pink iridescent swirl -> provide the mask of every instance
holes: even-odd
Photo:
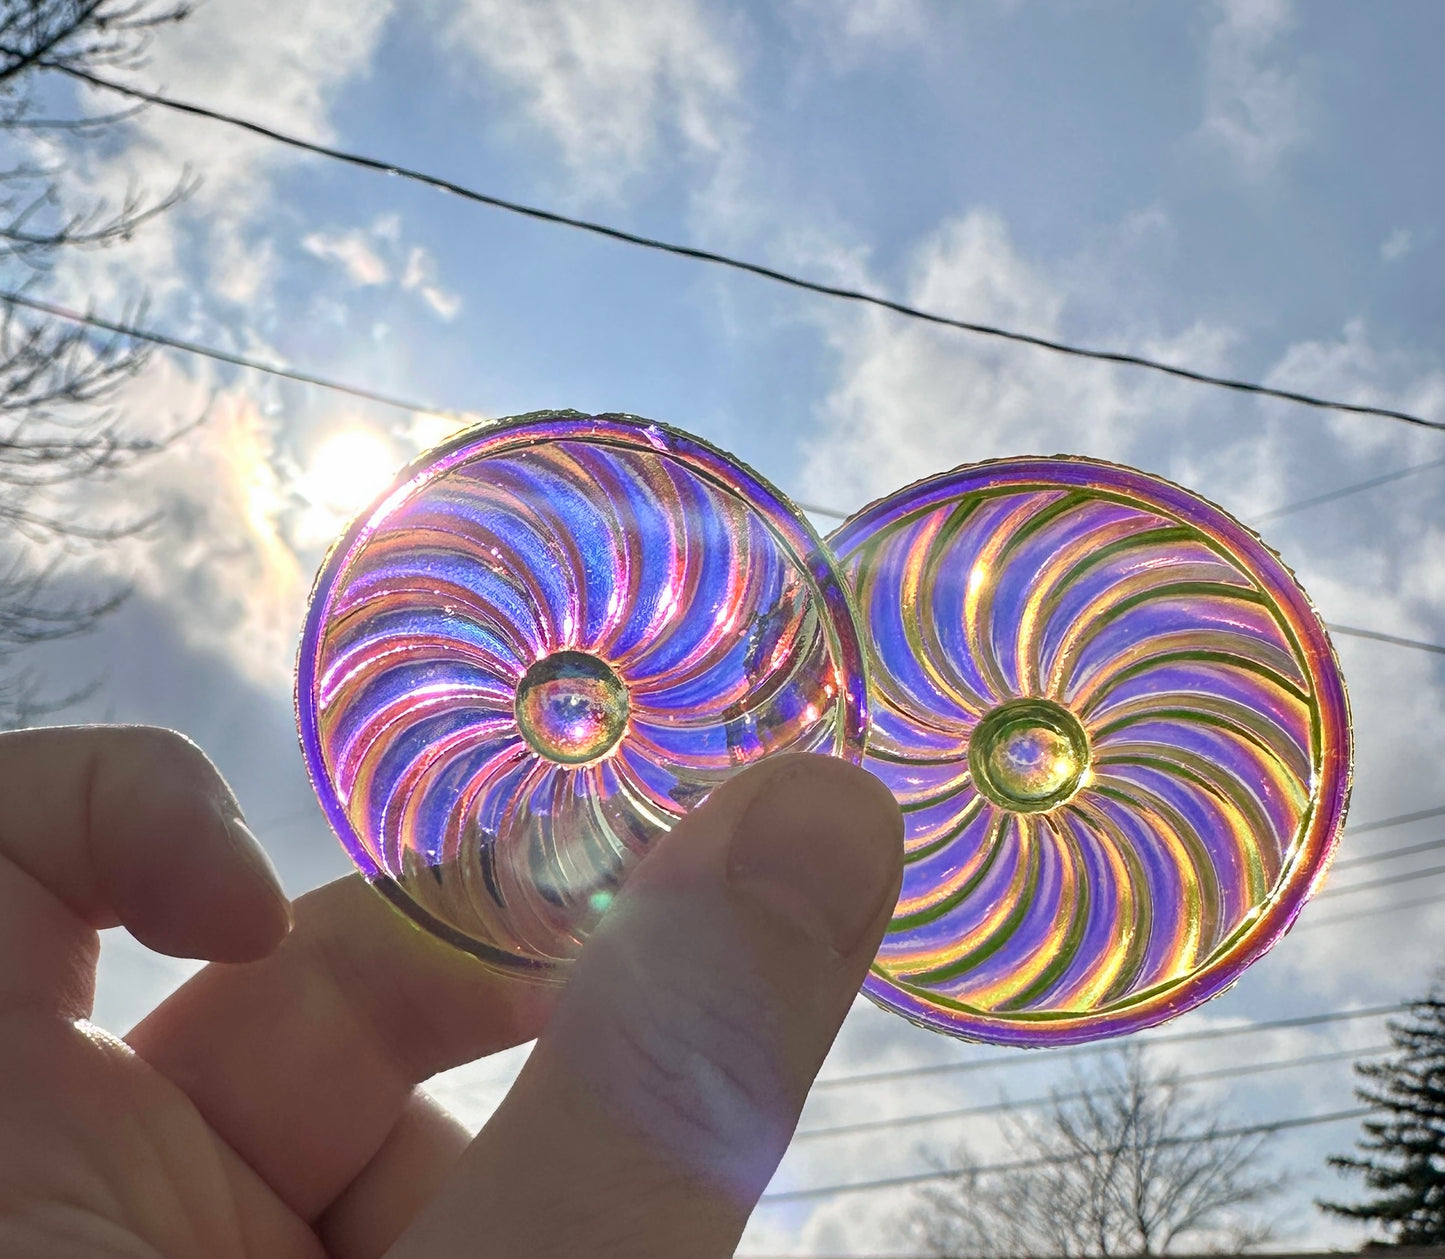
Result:
[[[1225,989],[1284,933],[1324,875],[1342,827],[1351,774],[1347,699],[1331,645],[1313,607],[1276,554],[1224,512],[1172,484],[1117,465],[1059,456],[971,465],[921,482],[864,509],[831,537],[856,599],[868,647],[873,720],[864,765],[891,786],[906,811],[906,870],[899,906],[864,989],[875,1001],[924,1025],[970,1039],[1040,1047],[1127,1033],[1177,1015]]]
[[[750,762],[782,749],[860,758],[867,718],[861,652],[844,586],[828,551],[794,507],[752,472],[695,438],[631,417],[545,413],[473,429],[417,461],[382,500],[353,524],[326,561],[313,592],[298,664],[297,713],[309,772],[331,823],[359,869],[395,903],[430,930],[498,967],[545,972],[572,957],[638,858],[714,786]]]

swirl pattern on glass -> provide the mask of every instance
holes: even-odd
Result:
[[[1176,1015],[1225,989],[1284,933],[1325,874],[1341,829],[1351,780],[1348,702],[1331,645],[1314,609],[1278,556],[1226,513],[1172,484],[1117,465],[1060,456],[971,465],[924,481],[864,509],[830,539],[854,591],[868,648],[873,721],[864,765],[890,785],[906,811],[906,868],[900,903],[864,990],[878,1003],[924,1025],[970,1039],[1027,1046],[1070,1043],[1131,1032]]]
[[[546,413],[469,431],[417,461],[338,543],[317,577],[296,674],[298,719],[309,772],[331,823],[361,872],[418,923],[497,967],[545,973],[573,957],[633,865],[661,833],[740,767],[778,750],[810,751],[860,759],[867,715],[862,655],[845,586],[825,545],[792,505],[753,473],[697,439],[633,417]]]

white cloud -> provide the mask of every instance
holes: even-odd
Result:
[[[820,411],[820,434],[807,448],[798,497],[847,510],[916,479],[962,462],[1022,453],[1079,453],[1136,463],[1195,487],[1245,518],[1355,478],[1360,458],[1388,460],[1382,470],[1432,456],[1439,439],[1402,425],[1280,403],[1257,402],[1132,368],[1122,368],[923,324],[879,311],[831,308],[823,317],[839,369]],[[1001,217],[977,211],[941,224],[914,249],[905,299],[923,308],[1055,339],[1083,341],[1223,375],[1249,374],[1232,357],[1244,345],[1236,330],[1203,321],[1162,333],[1118,300],[1101,304],[1097,294],[1129,291],[1112,280],[1132,267],[1128,257],[1069,258],[1046,270],[1018,252]],[[1435,358],[1376,346],[1358,319],[1334,338],[1298,342],[1286,348],[1261,376],[1274,386],[1445,418],[1445,369]],[[889,287],[869,273],[866,256],[812,250],[811,269],[831,267],[838,280],[880,292]],[[1103,255],[1119,252],[1119,234],[1104,234]],[[1081,330],[1077,307],[1092,316]]]
[[[1306,114],[1301,84],[1279,44],[1294,24],[1292,0],[1214,0],[1217,19],[1207,38],[1204,69],[1204,115],[1198,133],[1201,139],[1225,152],[1246,175],[1268,175],[1286,154],[1307,137]]]
[[[1414,232],[1405,228],[1395,228],[1380,245],[1380,255],[1382,260],[1387,263],[1397,262],[1413,251],[1417,244]]]
[[[353,285],[364,286],[385,284],[391,277],[390,269],[360,228],[342,232],[317,231],[307,234],[302,241],[303,249],[317,257],[338,263]]]
[[[463,304],[459,295],[444,288],[437,282],[437,264],[430,252],[419,244],[403,250],[401,216],[394,213],[380,216],[369,228],[333,229],[308,233],[301,241],[303,248],[314,256],[338,264],[350,283],[356,286],[381,286],[396,282],[403,291],[415,293],[440,319],[449,321],[458,314]]]
[[[665,141],[690,155],[716,159],[736,124],[730,114],[742,80],[737,51],[697,0],[529,0],[443,0],[450,12],[449,35],[456,50],[484,69],[518,99],[529,122],[553,138],[572,174],[596,190],[611,191],[647,165]]]
[[[440,318],[450,321],[460,311],[462,304],[461,297],[440,287],[436,282],[436,264],[431,254],[421,246],[413,246],[408,255],[406,266],[401,279],[401,285],[404,290],[415,291]]]
[[[1439,363],[1405,351],[1378,347],[1371,341],[1364,319],[1355,319],[1346,324],[1339,339],[1303,341],[1290,346],[1266,377],[1266,384],[1359,404],[1386,407],[1445,421],[1445,371]],[[1399,447],[1407,433],[1419,447],[1422,437],[1432,451],[1439,443],[1417,430],[1412,433],[1395,424],[1332,413],[1328,421],[1332,430],[1353,454]]]
[[[267,235],[274,174],[304,159],[293,150],[234,128],[152,107],[124,127],[127,144],[100,150],[80,142],[65,148],[61,193],[68,205],[86,205],[99,195],[118,205],[128,188],[165,192],[185,170],[197,177],[200,185],[189,201],[143,228],[124,249],[69,259],[60,280],[75,299],[113,308],[145,284],[157,308],[172,299],[193,315],[198,287],[248,307],[266,294],[275,272]],[[203,4],[184,22],[165,29],[154,43],[149,65],[137,78],[183,99],[203,100],[210,106],[314,139],[332,139],[328,110],[337,88],[368,65],[393,0],[322,0],[299,7],[280,0],[253,0],[245,5]],[[97,112],[116,108],[113,95],[87,91]],[[199,277],[182,259],[204,259]],[[65,144],[64,138],[41,137],[39,145]]]
[[[187,363],[185,372],[164,354],[114,398],[131,432],[151,432],[207,414],[206,422],[165,454],[140,464],[122,480],[74,486],[75,504],[91,512],[163,513],[158,529],[96,561],[131,578],[139,595],[167,609],[183,642],[226,651],[240,677],[284,690],[306,590],[305,573],[286,532],[291,497],[278,453],[280,424],[242,390],[215,390],[208,365]],[[54,278],[52,293],[70,303],[117,315],[142,292],[148,294],[156,325],[263,357],[279,358],[261,333],[280,271],[273,189],[276,175],[301,159],[290,149],[221,125],[152,107],[116,129],[103,146],[53,132],[37,138],[37,156],[53,158],[63,205],[84,208],[100,197],[119,205],[130,188],[162,193],[187,169],[200,181],[193,197],[139,229],[131,241],[107,251],[69,253]],[[333,134],[327,111],[340,85],[367,66],[392,0],[322,0],[299,8],[279,0],[254,0],[246,5],[201,5],[187,21],[161,31],[138,81],[303,135],[326,140]],[[308,241],[314,252],[339,260],[355,280],[375,283],[382,262],[360,237],[318,232]],[[115,98],[94,92],[91,108],[111,111]],[[271,387],[246,380],[264,398]]]
[[[823,40],[844,66],[861,55],[915,43],[927,30],[926,12],[919,0],[793,0],[793,7],[808,24],[807,37]]]
[[[276,421],[265,416],[243,390],[211,388],[208,377],[185,375],[168,356],[160,356],[124,387],[118,401],[137,420],[132,430],[151,437],[174,431],[202,414],[205,420],[166,449],[132,466],[123,476],[67,486],[71,502],[103,520],[157,513],[155,526],[94,556],[91,571],[124,577],[140,597],[165,610],[181,640],[199,651],[220,653],[237,676],[284,694],[294,659],[296,632],[304,611],[312,556],[303,561],[286,535],[286,522],[296,507],[276,453]]]
[[[954,330],[928,326],[879,311],[839,313],[828,326],[842,369],[824,407],[824,433],[810,448],[800,497],[845,509],[954,464],[1017,453],[1085,453],[1127,460],[1137,427],[1147,419],[1150,436],[1160,438],[1184,415],[1185,407],[1160,401],[1178,394],[1178,387],[1151,377]],[[923,308],[1049,337],[1058,337],[1067,294],[1058,282],[1017,253],[1004,220],[993,213],[978,211],[943,224],[915,250],[907,300]],[[1140,350],[1208,365],[1219,357],[1226,335],[1201,324],[1171,338],[1139,343]]]

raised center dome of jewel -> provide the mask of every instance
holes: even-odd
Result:
[[[1001,807],[1016,812],[1043,812],[1067,802],[1079,788],[1088,770],[1090,755],[1087,735],[1075,716],[1057,703],[1045,699],[1021,698],[997,706],[981,719],[970,737],[968,755],[973,779],[980,792]]]

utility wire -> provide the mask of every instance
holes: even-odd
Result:
[[[208,346],[75,310],[10,291],[0,290],[0,301],[72,322],[255,371],[330,390],[402,410],[465,422],[475,422],[481,417],[431,406],[293,369],[277,366]]]
[[[1330,869],[1335,872],[1397,859],[1445,848],[1445,837],[1429,841],[1335,862]]]
[[[1311,918],[1295,926],[1291,934],[1337,925],[1368,917],[1439,905],[1445,902],[1445,897],[1434,896],[1403,901],[1388,902],[1352,912],[1332,915],[1324,918]]]
[[[794,500],[795,505],[807,513],[823,516],[839,520],[846,520],[850,514],[828,507],[806,503]]]
[[[800,1130],[794,1134],[794,1142],[916,1126],[947,1120],[1036,1109],[1055,1104],[1085,1100],[1096,1095],[1095,1090],[1079,1090],[1017,1100],[1009,1100],[967,1107],[912,1114],[894,1118],[863,1121]],[[1320,1065],[1331,1062],[1370,1057],[1389,1052],[1394,1046],[1384,1044],[1260,1063],[1254,1063],[1174,1076],[1171,1083],[1189,1084],[1224,1078],[1233,1079],[1243,1076]]]
[[[1429,809],[1390,817],[1372,822],[1346,826],[1345,834],[1360,834],[1389,828],[1445,815],[1445,805]]]
[[[419,171],[304,140],[216,110],[118,84],[70,67],[45,65],[95,86],[183,113],[232,125],[300,150],[415,181],[497,209],[597,234],[625,243],[734,269],[813,293],[875,306],[907,317],[1072,356],[1147,369],[1192,382],[1340,412],[1390,419],[1444,431],[1445,423],[1397,410],[1340,401],[1197,371],[1132,354],[1087,348],[998,327],[944,316],[858,290],[824,284],[733,257],[668,242],[497,197]],[[71,310],[12,292],[0,292],[0,300],[76,323],[400,409],[462,421],[477,418],[306,373]],[[1206,1039],[1399,1011],[1398,1006],[1154,1038],[1145,1043]],[[779,1202],[923,1182],[953,1176],[952,1171],[930,1173],[765,1195],[763,1202]],[[1275,1132],[1288,1128],[1343,1121],[1370,1113],[1367,1108],[1286,1120],[1165,1142],[1171,1144]],[[1445,464],[1438,460],[1381,476],[1260,515],[1258,519],[1276,518]],[[820,1081],[818,1088],[1002,1064],[989,1062],[952,1064]],[[1444,654],[1445,646],[1342,625],[1330,625],[1333,632]],[[1320,897],[1366,890],[1445,873],[1444,866],[1326,891]],[[805,1138],[982,1112],[973,1110],[803,1132]],[[1230,1069],[1231,1076],[1347,1056],[1335,1053],[1289,1063],[1262,1064],[1249,1070]],[[1054,1158],[977,1168],[978,1173],[1014,1170],[1064,1161]],[[804,510],[843,520],[846,514],[825,507],[799,503]],[[1443,840],[1375,858],[1386,859],[1442,846]],[[1366,912],[1322,920],[1318,925],[1366,916]],[[1224,1073],[1212,1071],[1188,1078],[1212,1078]],[[1439,898],[1409,902],[1409,906],[1436,903]]]
[[[1433,653],[1445,655],[1445,645],[1392,635],[1360,628],[1333,623],[1328,623],[1326,628],[1335,633]]]
[[[259,372],[334,391],[410,412],[433,415],[464,423],[477,422],[481,417],[433,406],[351,385],[309,373],[273,365],[191,341],[75,310],[10,291],[0,290],[0,301],[84,325]],[[1337,633],[1445,655],[1445,646],[1332,623],[1326,627]],[[842,517],[841,513],[799,503],[806,510]]]
[[[1253,523],[1260,523],[1293,514],[1326,503],[1339,500],[1367,490],[1429,470],[1445,466],[1445,458],[1407,467],[1344,486],[1332,491],[1294,502],[1272,510],[1252,515],[1247,519]],[[808,513],[845,521],[849,514],[827,506],[798,502],[798,506]]]
[[[1344,887],[1328,887],[1313,898],[1315,902],[1359,892],[1373,890],[1402,883],[1445,875],[1445,865],[1440,865],[1348,885]]]
[[[412,412],[467,422],[478,417],[374,391],[306,372],[280,367],[205,345],[73,310],[10,291],[0,291],[0,301],[119,335]],[[1144,1043],[1189,1041],[1354,1018],[1399,1011],[1400,1006],[1265,1023],[1172,1036],[1148,1038]],[[1006,1060],[947,1064],[819,1081],[815,1087],[824,1088],[935,1073],[968,1071],[988,1067],[1021,1064],[1024,1059],[1010,1058]],[[1445,647],[1333,624],[1333,631],[1444,653]],[[1348,828],[1356,834],[1445,814],[1445,806]],[[1339,864],[1336,869],[1400,857],[1445,846],[1445,839]],[[1332,893],[1347,893],[1444,873],[1441,867],[1322,893],[1318,900]],[[1304,924],[1321,926],[1387,911],[1437,903],[1437,897],[1333,917]],[[1405,470],[1296,505],[1300,507],[1399,478],[1414,471],[1445,464],[1445,460]],[[846,513],[800,502],[802,509],[843,519]],[[1076,1056],[1067,1051],[1054,1057]]]
[[[947,1119],[979,1116],[1035,1108],[1059,1100],[1078,1100],[1089,1095],[1087,1091],[973,1106],[965,1108],[935,1111],[894,1118],[803,1129],[796,1134],[795,1140],[809,1140],[930,1123]],[[1387,1051],[1391,1046],[1383,1045],[1318,1054],[1194,1073],[1178,1077],[1180,1083],[1192,1083],[1326,1063],[1347,1058],[1365,1057]],[[1410,880],[1414,875],[1400,877],[1338,890],[1345,892]],[[1142,1044],[1201,1038],[1197,1034],[1187,1033],[1183,1036],[1167,1036],[1141,1039]],[[1443,839],[1400,851],[1398,856],[1445,846]],[[1393,1007],[1388,1009],[1348,1013],[1352,1016],[1398,1012],[1404,1007]],[[1217,1030],[1226,1033],[1262,1030],[1262,1024],[1242,1028]],[[1088,1057],[1108,1050],[1091,1048],[1076,1055]],[[1445,873],[1445,868],[1418,873],[1425,875]],[[908,1074],[921,1074],[935,1069],[911,1069]],[[1299,1020],[1286,1020],[1290,1026],[1299,1026]],[[961,1068],[972,1067],[979,1064],[955,1064]],[[823,1085],[845,1082],[824,1080]],[[1018,1059],[1003,1059],[998,1066]],[[1427,903],[1436,903],[1440,898],[1431,898]],[[852,1082],[860,1082],[859,1077],[851,1077]],[[1340,915],[1347,919],[1357,915]],[[898,1073],[887,1073],[894,1079]],[[1398,854],[1382,854],[1386,857]]]
[[[1429,462],[1400,469],[1265,512],[1256,514],[1252,518],[1256,523],[1280,518],[1316,506],[1337,500],[1429,470],[1445,467],[1445,459],[1438,459]]]
[[[1098,1055],[1107,1051],[1109,1047],[1086,1046],[1038,1054],[1010,1054],[958,1062],[949,1062],[824,1078],[815,1082],[813,1091],[946,1074],[959,1074],[988,1069],[1003,1069]],[[1406,1002],[1352,1010],[1334,1011],[1220,1028],[1203,1028],[1195,1031],[1136,1037],[1133,1042],[1147,1048],[1154,1045],[1188,1043],[1223,1039],[1269,1031],[1301,1028],[1398,1014],[1409,1008]]]
[[[1326,628],[1334,633],[1432,653],[1445,655],[1445,645],[1370,630],[1336,623],[1327,623]],[[1337,498],[1407,474],[1402,472],[1343,488],[1323,498],[1308,500],[1255,519],[1261,519],[1314,504],[1329,498]],[[805,512],[845,521],[850,514],[825,506],[794,501]],[[1445,459],[1419,467],[1445,466]]]
[[[939,1111],[897,1119],[806,1129],[797,1134],[797,1140],[928,1122],[943,1118],[990,1114],[1029,1108],[1046,1103],[1053,1098],[1037,1098],[1019,1102],[1004,1102],[957,1110]],[[1221,1038],[1250,1032],[1384,1015],[1403,1011],[1405,1005],[1335,1013],[1191,1033],[1140,1038],[1141,1045]],[[1188,1075],[1180,1079],[1187,1083],[1326,1062],[1350,1056],[1367,1056],[1389,1049],[1385,1046],[1342,1051]],[[1010,1057],[976,1062],[937,1065],[819,1081],[818,1085],[824,1087],[947,1072],[951,1073],[1023,1063],[1025,1059]],[[1343,894],[1445,873],[1445,866],[1331,891]],[[1356,864],[1445,846],[1445,838],[1374,858],[1363,858]],[[1090,1056],[1107,1052],[1107,1048],[1087,1047],[1050,1056],[1051,1060]],[[1326,923],[1347,920],[1364,914],[1346,914],[1319,921]],[[1434,897],[1398,907],[1438,903],[1441,898]],[[1371,914],[1386,911],[1390,905],[1366,911]]]
[[[576,229],[642,248],[716,265],[824,296],[865,304],[921,321],[1075,357],[1141,368],[1200,384],[1301,404],[1309,407],[1388,419],[1435,430],[1445,430],[1445,422],[1390,408],[1341,401],[1239,379],[1215,375],[1129,353],[1089,348],[993,325],[950,317],[860,290],[815,281],[753,262],[708,250],[677,244],[488,194],[422,171],[311,141],[206,106],[131,87],[70,66],[40,61],[39,65],[97,87],[181,113],[225,124],[308,153],[417,182],[483,205],[544,222]]]
[[[970,1172],[976,1175],[1014,1172],[1070,1162],[1078,1158],[1075,1154],[1042,1157],[961,1169],[934,1170],[864,1181],[766,1193],[762,1196],[761,1205],[770,1205],[948,1180]],[[1180,1146],[1271,1134],[1282,1131],[1358,1119],[1373,1113],[1373,1107],[1359,1107],[1311,1116],[1290,1117],[1269,1122],[1158,1140],[1158,1146]]]

